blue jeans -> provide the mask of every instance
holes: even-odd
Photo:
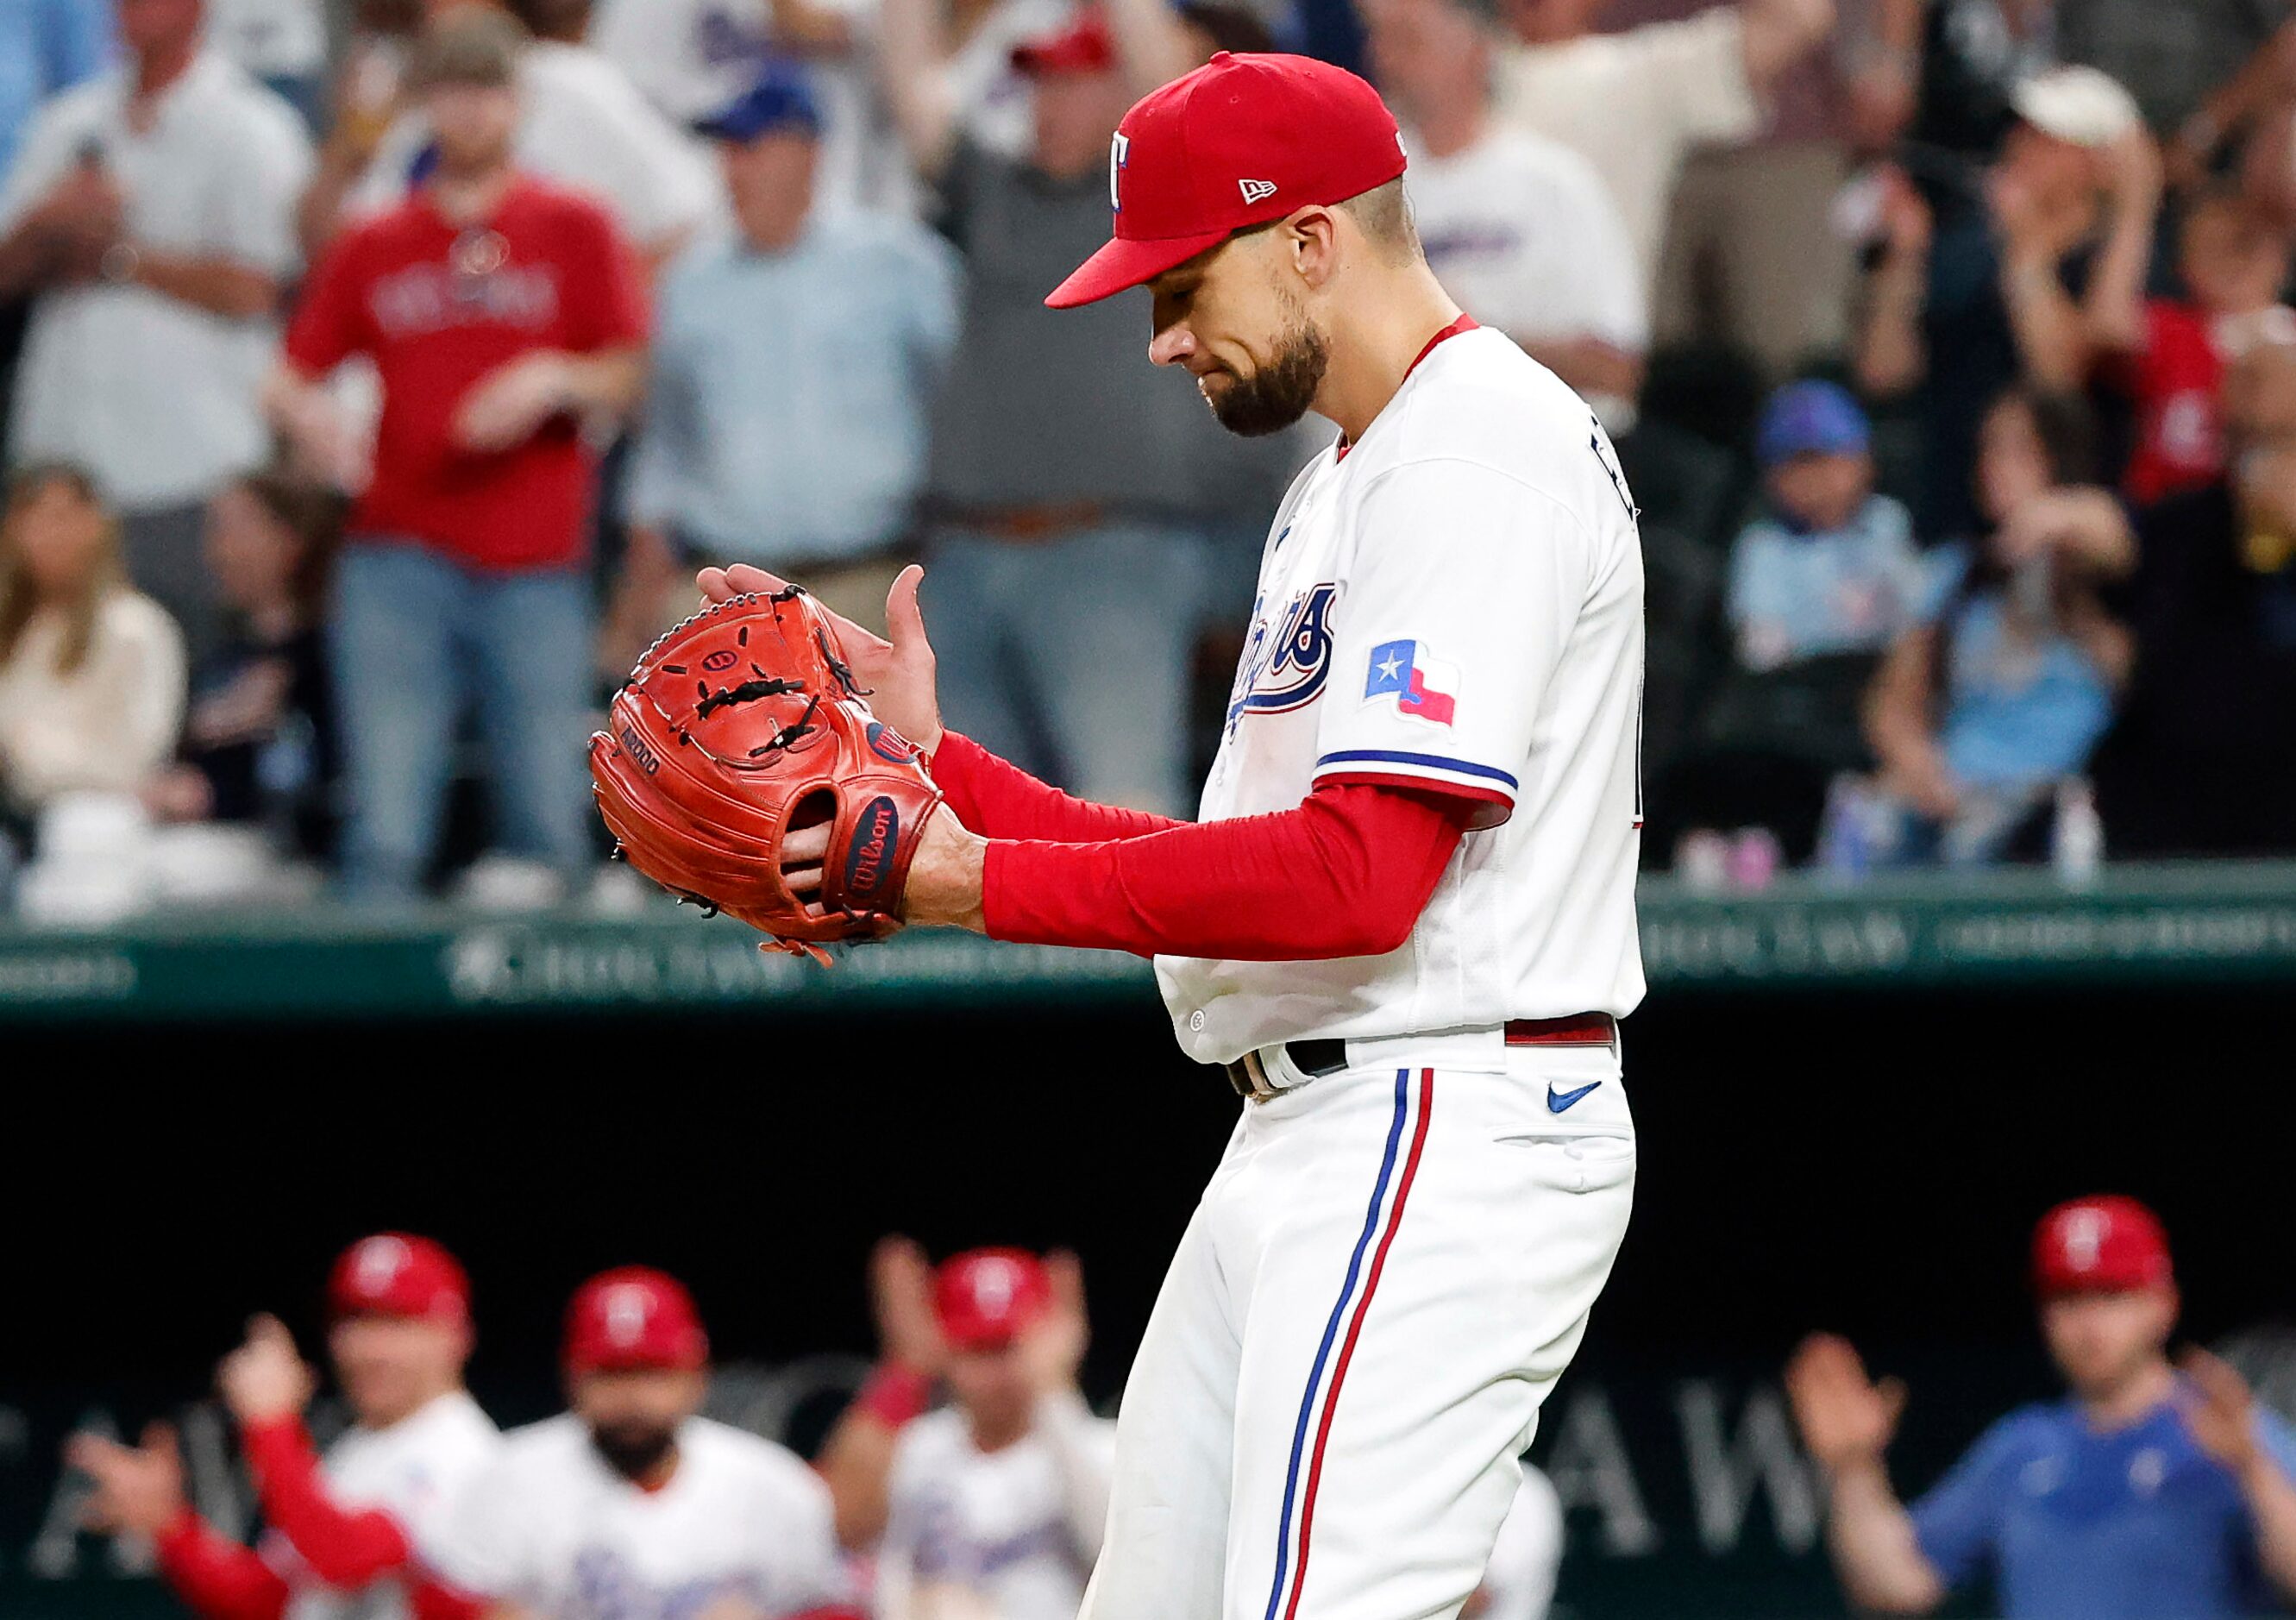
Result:
[[[452,775],[458,722],[466,707],[475,711],[488,758],[497,847],[578,876],[593,859],[586,738],[594,728],[589,694],[595,617],[587,576],[574,569],[492,574],[470,569],[414,543],[353,539],[338,563],[330,637],[349,797],[340,883],[347,898],[383,901],[415,893],[433,852]]]
[[[1206,569],[1203,536],[1193,529],[1125,521],[1038,542],[1012,542],[955,530],[935,534],[924,598],[947,723],[991,751],[1086,799],[1172,814],[1189,814],[1195,798],[1185,776],[1191,658]]]

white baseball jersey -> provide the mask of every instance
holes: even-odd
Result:
[[[467,1394],[457,1391],[436,1398],[388,1429],[352,1427],[328,1448],[319,1468],[332,1501],[353,1510],[381,1509],[395,1520],[421,1559],[427,1562],[447,1530],[449,1513],[468,1486],[498,1455],[503,1443],[495,1424]],[[290,1620],[398,1620],[411,1613],[400,1576],[390,1575],[357,1592],[340,1592],[323,1585],[282,1534],[273,1532],[265,1536],[260,1551],[294,1591],[287,1612]]]
[[[1477,1598],[1466,1611],[1475,1620],[1544,1620],[1551,1606],[1563,1550],[1565,1525],[1562,1507],[1554,1485],[1540,1471],[1525,1464],[1522,1481],[1501,1529]]]
[[[828,1491],[813,1471],[790,1451],[750,1434],[697,1417],[679,1429],[677,1468],[660,1490],[644,1491],[614,1472],[596,1455],[581,1420],[569,1413],[507,1435],[500,1460],[467,1491],[442,1552],[442,1572],[463,1590],[532,1610],[542,1620],[692,1620],[713,1610],[775,1620],[850,1600],[849,1583],[836,1546]]]
[[[996,1452],[980,1451],[961,1410],[947,1408],[917,1419],[903,1431],[891,1465],[888,1527],[878,1553],[877,1612],[881,1620],[1074,1620],[1095,1557],[1114,1457],[1114,1425],[1083,1412],[1059,1435],[1044,1426]]]
[[[1644,638],[1642,563],[1633,502],[1610,442],[1583,400],[1495,330],[1468,329],[1435,342],[1357,446],[1329,448],[1300,475],[1278,512],[1265,551],[1252,622],[1200,816],[1210,821],[1290,810],[1327,779],[1390,782],[1472,795],[1484,804],[1405,945],[1384,957],[1285,963],[1159,958],[1159,979],[1182,1047],[1201,1062],[1226,1063],[1256,1048],[1307,1036],[1368,1039],[1492,1030],[1512,1018],[1631,1011],[1644,992],[1633,900],[1642,812],[1638,759]]]

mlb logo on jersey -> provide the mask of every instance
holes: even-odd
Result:
[[[1459,683],[1457,667],[1429,657],[1423,645],[1410,639],[1379,644],[1371,653],[1365,696],[1365,704],[1393,696],[1400,714],[1448,728],[1453,725]]]

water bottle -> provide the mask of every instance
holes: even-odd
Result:
[[[2104,832],[2092,785],[2082,778],[2068,778],[2057,787],[2052,843],[2052,863],[2059,882],[2068,888],[2086,888],[2095,883],[2104,854]]]

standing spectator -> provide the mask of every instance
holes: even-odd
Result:
[[[1461,1620],[1546,1620],[1551,1608],[1564,1547],[1565,1527],[1562,1507],[1554,1484],[1543,1473],[1527,1462],[1522,1465],[1523,1478],[1502,1526],[1481,1587],[1461,1612]]]
[[[1403,119],[1413,158],[1406,185],[1427,260],[1451,295],[1483,325],[1499,328],[1596,406],[1611,430],[1623,432],[1639,390],[1649,328],[1643,278],[1618,210],[1587,160],[1559,143],[1521,129],[1497,127],[1489,114],[1488,88],[1495,52],[1494,21],[1477,0],[1372,0],[1364,7],[1372,62],[1390,104]]]
[[[136,1450],[87,1434],[72,1441],[69,1459],[97,1482],[90,1516],[98,1529],[148,1536],[156,1545],[161,1574],[179,1600],[205,1620],[270,1620],[352,1612],[382,1620],[475,1620],[477,1609],[428,1572],[427,1560],[463,1486],[493,1460],[501,1443],[494,1425],[463,1389],[463,1370],[472,1346],[467,1279],[455,1259],[430,1239],[390,1232],[361,1240],[338,1261],[328,1285],[330,1354],[356,1423],[319,1458],[301,1417],[316,1381],[276,1317],[256,1317],[242,1346],[223,1361],[217,1381],[237,1427],[268,1533],[254,1550],[225,1538],[189,1504],[173,1432],[155,1425]]]
[[[1000,1620],[1063,1620],[1078,1612],[1104,1528],[1114,1456],[1114,1424],[1092,1414],[1076,1384],[1088,1334],[1078,1269],[1072,1254],[1045,1260],[1021,1250],[989,1249],[962,1254],[943,1263],[933,1278],[931,1309],[945,1352],[942,1368],[954,1403],[906,1425],[893,1450],[886,1484],[887,1518],[876,1560],[880,1620],[928,1620],[954,1612],[993,1614]]]
[[[2191,1352],[2181,1377],[2166,1353],[2180,1307],[2165,1237],[2157,1217],[2131,1198],[2100,1196],[2052,1210],[2036,1232],[2033,1269],[2043,1336],[2071,1398],[2019,1409],[1992,1426],[1953,1469],[1910,1509],[1898,1501],[1884,1460],[1906,1400],[1902,1385],[1872,1383],[1849,1344],[1829,1335],[1806,1340],[1787,1369],[1787,1386],[1804,1439],[1830,1489],[1829,1545],[1848,1599],[1859,1611],[1926,1615],[1955,1591],[1987,1578],[2005,1620],[2230,1620],[2263,1612],[2296,1593],[2296,1437],[2256,1402],[2236,1372],[2206,1353]]]
[[[823,114],[819,190],[825,203],[914,213],[919,201],[906,160],[876,85],[870,60],[875,7],[871,0],[600,0],[590,37],[657,107],[681,126],[696,127],[736,98],[771,62],[802,63],[809,70]]]
[[[2124,311],[2141,306],[2161,194],[2161,160],[2127,92],[2090,68],[2056,69],[2019,86],[2013,98],[2018,117],[1999,158],[1972,186],[1954,191],[1936,212],[1901,182],[1887,205],[1888,242],[1872,286],[1856,366],[1865,392],[1889,398],[1919,387],[1927,462],[1916,524],[1928,536],[1960,536],[1976,529],[1972,475],[1980,424],[1995,397],[2021,376],[2052,391],[2079,391],[2110,349],[2127,342]]]
[[[2132,662],[2130,633],[2102,604],[2099,588],[2131,572],[2136,547],[2127,514],[2112,492],[2082,483],[2093,472],[2094,431],[2082,401],[2018,389],[2001,398],[1984,418],[1978,478],[1987,530],[1962,580],[1926,623],[1900,636],[1884,662],[1868,702],[1867,723],[1885,802],[1899,810],[1898,826],[1876,837],[1875,859],[1941,858],[1955,865],[1997,859],[2062,781],[2082,771],[2108,724]]]
[[[1833,23],[1833,0],[1748,0],[1708,11],[1684,21],[1658,23],[1618,35],[1594,32],[1600,0],[1507,0],[1518,44],[1503,54],[1495,78],[1501,117],[1580,151],[1603,177],[1626,222],[1648,294],[1660,259],[1667,215],[1691,149],[1702,144],[1742,142],[1759,133],[1766,98],[1782,76],[1824,39]]]
[[[12,171],[20,142],[41,103],[96,75],[109,60],[113,25],[111,0],[0,0],[0,180]],[[27,302],[20,294],[0,289],[0,425],[7,422],[15,366],[23,337]],[[4,427],[0,427],[0,446],[4,446]]]
[[[1202,572],[1206,471],[1231,461],[1197,453],[1218,435],[1199,398],[1136,361],[1141,313],[1116,300],[1069,317],[1046,308],[1043,292],[1107,237],[1110,138],[1131,96],[1109,32],[1095,15],[1019,49],[1014,59],[1033,78],[1033,146],[1027,160],[1004,160],[972,143],[958,124],[932,0],[888,0],[882,67],[910,152],[945,199],[945,227],[967,262],[959,340],[934,415],[927,481],[939,657],[950,674],[951,725],[1098,801],[1169,809],[1182,802],[1187,662]]]
[[[599,201],[652,267],[666,263],[720,213],[723,201],[705,160],[686,136],[648,103],[612,60],[582,42],[587,21],[587,4],[547,5],[536,0],[527,10],[552,30],[534,39],[519,39],[516,63],[521,115],[513,152],[522,171]],[[338,230],[396,207],[421,185],[436,163],[439,135],[419,104],[405,107],[371,146],[351,136],[330,144],[299,212],[305,241],[315,258]],[[430,30],[452,24],[461,11],[488,7],[486,0],[431,0]]]
[[[339,758],[322,621],[340,521],[335,495],[304,481],[269,473],[250,475],[225,489],[209,506],[206,557],[229,611],[222,650],[193,672],[181,762],[147,784],[144,798],[156,818],[176,822],[217,822],[263,828],[272,835],[275,854],[321,855],[332,849],[332,804]]]
[[[0,293],[38,292],[14,401],[12,445],[18,458],[63,457],[86,465],[118,511],[130,576],[175,615],[197,653],[213,646],[220,624],[199,545],[206,500],[232,478],[263,463],[269,447],[256,395],[276,335],[275,310],[295,259],[291,209],[308,168],[308,144],[291,110],[229,62],[201,48],[202,0],[122,0],[119,15],[130,63],[53,101],[38,116],[0,196]]]
[[[1856,253],[1836,222],[1837,200],[1850,175],[1853,135],[1871,127],[1871,103],[1902,97],[1893,58],[1874,41],[1879,0],[1840,0],[1832,48],[1814,48],[1776,75],[1766,96],[1760,128],[1751,139],[1703,145],[1689,155],[1675,193],[1655,273],[1657,341],[1663,348],[1709,341],[1750,356],[1774,379],[1840,349],[1844,340]],[[1726,0],[1611,0],[1601,17],[1609,32],[1691,21]]]
[[[2224,472],[2226,445],[2220,406],[2227,361],[2274,334],[2296,334],[2296,313],[2279,300],[2292,270],[2290,236],[2235,190],[2210,191],[2187,209],[2180,228],[2178,262],[2184,297],[2152,299],[2120,312],[2105,336],[2120,349],[2115,367],[2137,411],[2137,442],[2126,473],[2124,490],[2137,506],[2217,482]]]
[[[762,1438],[698,1416],[708,1385],[709,1345],[690,1295],[675,1279],[641,1267],[596,1276],[578,1291],[569,1313],[562,1363],[571,1410],[508,1435],[497,1462],[460,1495],[441,1556],[445,1573],[489,1602],[492,1620],[594,1620],[599,1616],[675,1616],[712,1620],[858,1620],[835,1545],[828,1491],[799,1458]]]
[[[326,0],[209,0],[209,38],[214,48],[287,101],[315,132],[324,127],[328,45]]]
[[[624,668],[658,629],[666,591],[699,565],[754,552],[855,620],[882,629],[885,596],[898,569],[926,456],[926,412],[955,334],[955,267],[947,243],[906,217],[821,209],[815,201],[822,116],[804,78],[782,67],[769,68],[707,126],[719,144],[737,227],[732,236],[693,249],[663,280],[646,424],[627,496],[631,533],[612,667]]]
[[[597,206],[521,172],[512,156],[519,117],[516,25],[499,13],[472,8],[450,16],[428,35],[416,70],[440,155],[436,169],[409,200],[339,240],[316,272],[270,392],[281,424],[321,465],[341,464],[341,430],[321,380],[354,354],[373,358],[384,395],[373,481],[355,507],[338,570],[331,633],[350,794],[342,881],[350,896],[384,900],[413,893],[430,859],[451,773],[457,695],[471,704],[487,742],[500,845],[563,884],[590,866],[589,791],[580,743],[587,731],[594,614],[583,564],[596,475],[582,419],[626,411],[642,388],[645,314],[632,255]]]
[[[162,608],[129,588],[122,575],[114,522],[87,473],[62,464],[35,464],[15,475],[0,516],[0,812],[34,813],[59,795],[78,792],[132,794],[168,759],[182,720],[185,680],[183,638]]]
[[[12,169],[20,141],[42,103],[97,75],[111,59],[114,18],[111,0],[6,0],[0,4],[0,176]]]
[[[2140,858],[2182,854],[2259,855],[2296,851],[2296,338],[2283,333],[2254,347],[2228,369],[2224,409],[2231,439],[2226,472],[2208,487],[2166,499],[2140,516],[2139,571],[2128,594],[2137,644],[2136,672],[2124,720],[2099,769],[2100,803],[2114,852]]]

